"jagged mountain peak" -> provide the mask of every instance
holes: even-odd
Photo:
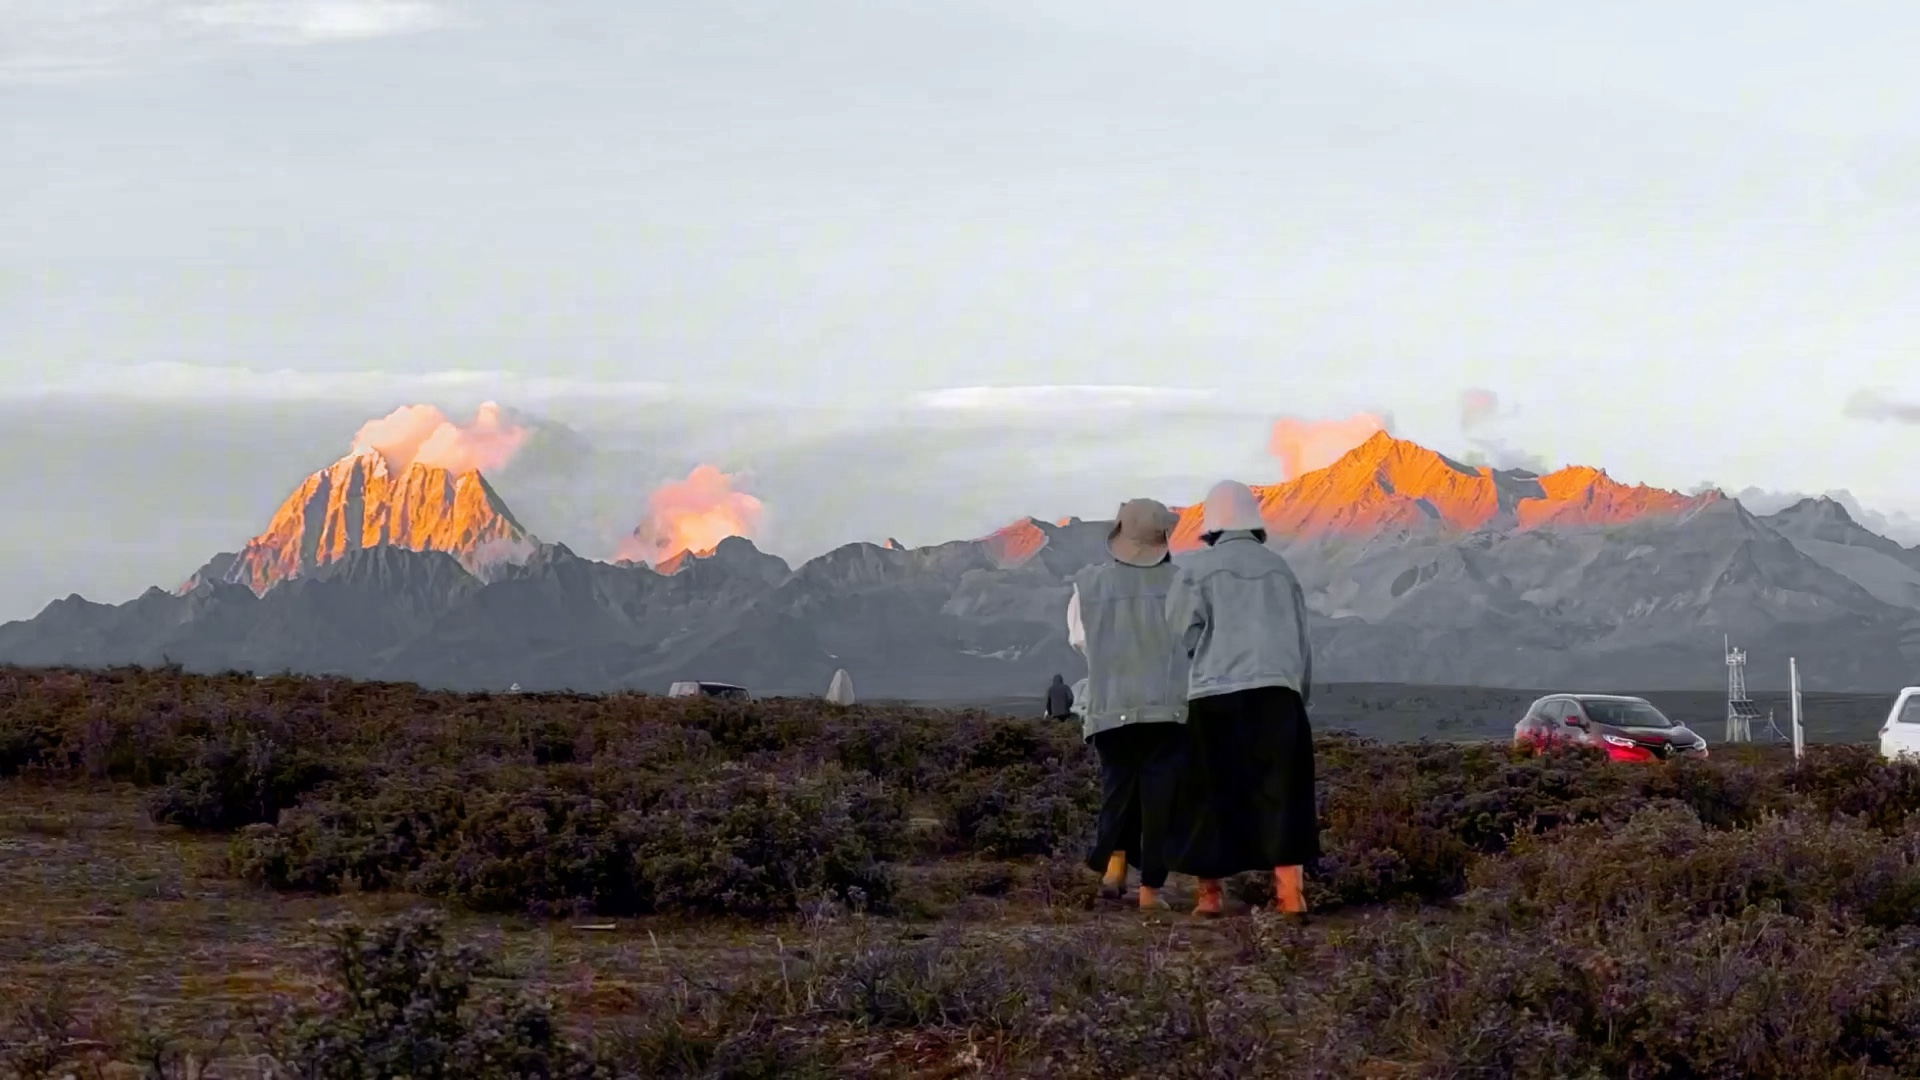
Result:
[[[654,572],[664,576],[675,576],[685,572],[710,568],[721,573],[748,575],[773,584],[785,579],[792,571],[790,565],[778,556],[762,551],[747,537],[730,536],[721,539],[712,550],[704,552],[682,551],[653,566]]]
[[[1033,517],[1024,517],[979,539],[995,565],[1005,570],[1027,564],[1051,541],[1048,527]]]
[[[1462,534],[1483,530],[1508,531],[1546,527],[1571,528],[1624,524],[1644,517],[1682,515],[1720,497],[1716,492],[1693,496],[1614,480],[1601,468],[1572,465],[1547,474],[1466,464],[1409,440],[1378,432],[1331,464],[1275,485],[1253,486],[1270,533],[1287,540],[1419,534]],[[1182,551],[1198,546],[1204,510],[1197,505],[1183,508],[1174,546]]]
[[[1799,521],[1828,521],[1849,524],[1858,524],[1842,503],[1828,496],[1822,495],[1803,498],[1768,516],[1772,519],[1784,522]]]
[[[257,593],[335,561],[356,550],[386,546],[451,554],[477,574],[503,558],[524,557],[535,543],[488,481],[476,470],[457,472],[415,461],[396,471],[383,453],[367,450],[345,456],[311,475],[279,506],[265,530],[248,542],[219,576],[223,580],[247,585]]]

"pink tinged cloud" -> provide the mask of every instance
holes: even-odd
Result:
[[[723,539],[734,536],[752,539],[758,532],[765,508],[758,498],[734,488],[734,477],[709,464],[696,466],[685,479],[666,483],[649,494],[645,516],[616,554],[617,559],[657,563],[686,551],[701,555],[713,550]]]
[[[414,462],[458,472],[495,470],[508,463],[530,435],[529,429],[512,418],[495,402],[480,404],[472,421],[457,424],[435,406],[422,404],[402,406],[386,416],[363,425],[353,440],[353,454],[377,451],[386,458],[391,468],[402,469]]]
[[[1291,480],[1305,473],[1328,466],[1378,432],[1391,430],[1389,418],[1371,413],[1357,413],[1349,417],[1335,420],[1308,420],[1295,417],[1282,417],[1273,424],[1268,451],[1280,460],[1282,480]]]

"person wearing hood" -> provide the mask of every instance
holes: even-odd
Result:
[[[1171,869],[1200,878],[1195,916],[1216,917],[1222,913],[1221,879],[1254,869],[1273,873],[1276,909],[1304,919],[1302,867],[1320,856],[1312,737],[1305,706],[1311,701],[1312,659],[1303,589],[1284,557],[1265,546],[1266,531],[1255,496],[1245,484],[1224,480],[1208,492],[1200,537],[1207,547],[1189,557],[1174,578],[1166,607],[1169,628],[1190,659],[1187,765],[1180,798],[1185,819],[1177,827]]]
[[[1045,715],[1048,720],[1066,720],[1071,718],[1074,701],[1073,691],[1067,685],[1062,675],[1055,674],[1046,695]]]
[[[1139,908],[1147,911],[1166,908],[1158,893],[1166,881],[1169,833],[1183,765],[1187,703],[1186,659],[1164,615],[1174,575],[1168,539],[1178,519],[1161,502],[1138,498],[1120,506],[1107,543],[1112,562],[1087,567],[1074,576],[1067,616],[1069,640],[1088,662],[1083,732],[1100,759],[1101,801],[1096,834],[1087,859],[1088,867],[1102,874],[1101,899],[1116,901],[1123,896],[1129,864],[1140,868]]]

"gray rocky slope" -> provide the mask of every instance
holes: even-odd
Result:
[[[525,563],[491,568],[482,581],[448,553],[369,547],[257,594],[205,572],[178,594],[156,588],[120,606],[69,596],[29,619],[0,626],[0,662],[33,665],[181,664],[191,669],[334,673],[459,689],[661,689],[677,678],[737,681],[760,692],[817,694],[845,667],[865,698],[970,699],[1037,692],[1057,671],[1075,680],[1085,667],[1065,641],[1063,619],[1072,571],[1103,558],[1106,523],[1028,521],[987,538],[916,549],[852,543],[793,568],[737,537],[663,575],[643,565],[598,563],[545,543]],[[1414,530],[1278,541],[1309,589],[1318,676],[1324,681],[1572,688],[1708,689],[1724,683],[1723,634],[1749,651],[1755,689],[1785,685],[1788,656],[1797,656],[1808,689],[1876,691],[1920,681],[1920,553],[1869,532],[1831,500],[1809,500],[1764,518],[1722,498],[1676,516],[1653,516],[1602,527],[1486,528],[1464,534]]]

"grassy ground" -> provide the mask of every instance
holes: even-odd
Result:
[[[260,1076],[261,1031],[281,1002],[311,998],[322,979],[318,925],[345,917],[370,921],[417,909],[447,910],[427,899],[391,893],[320,897],[280,894],[237,880],[229,870],[227,838],[149,822],[140,792],[131,785],[91,785],[18,779],[0,782],[0,1002],[61,1002],[71,1015],[62,1034],[83,1054],[94,1044],[121,1049],[133,1031],[172,1039],[176,1060],[166,1075],[190,1075],[182,1053],[212,1049],[218,1061],[209,1076]],[[577,1038],[621,1031],[663,1000],[694,1016],[729,987],[776,982],[823,956],[930,942],[991,957],[1084,945],[1091,934],[1105,947],[1213,963],[1231,957],[1239,928],[1089,905],[1090,872],[1037,858],[1021,863],[959,862],[912,867],[904,891],[934,907],[915,918],[851,917],[843,913],[775,922],[655,916],[548,921],[450,912],[449,934],[504,959],[505,980],[553,996]],[[795,1001],[787,1026],[842,1070],[869,1075],[960,1076],[1001,1071],[1035,1050],[988,1026],[935,1024],[879,1032],[856,1022],[808,1020],[804,1001]],[[1166,894],[1183,908],[1191,901],[1190,879],[1176,877]],[[92,1061],[106,1075],[154,1075],[109,1067],[111,1052]],[[1316,935],[1351,921],[1351,913],[1321,920]],[[803,979],[792,991],[803,998],[810,990]]]
[[[1081,854],[1096,793],[1091,754],[1067,727],[963,711],[554,695],[455,695],[340,680],[0,670],[0,1077],[309,1077],[313,1080],[837,1076],[1767,1077],[1920,1076],[1920,765],[1882,763],[1869,747],[1819,746],[1797,765],[1780,747],[1736,748],[1698,760],[1629,767],[1584,754],[1522,757],[1503,742],[1387,744],[1327,733],[1316,740],[1323,855],[1307,878],[1316,920],[1302,929],[1259,911],[1213,923],[1095,908]],[[1262,901],[1260,874],[1229,884],[1242,902]]]

